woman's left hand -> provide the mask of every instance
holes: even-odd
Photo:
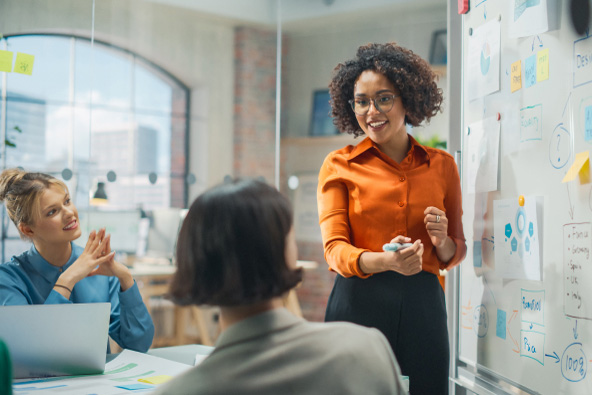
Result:
[[[440,248],[444,246],[448,237],[448,220],[446,216],[445,212],[435,207],[429,206],[424,212],[424,222],[426,225],[426,229],[432,243],[436,248]]]
[[[113,258],[101,264],[91,271],[88,276],[100,275],[117,277],[120,281],[122,291],[129,289],[134,283],[133,278],[128,268],[124,265],[116,261]],[[110,235],[107,235],[103,241],[101,247],[104,247],[101,254],[105,256],[111,253],[110,242]]]

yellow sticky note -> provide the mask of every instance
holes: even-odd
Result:
[[[521,89],[522,85],[521,72],[521,60],[519,60],[511,64],[511,92],[514,92],[520,89]]]
[[[11,51],[0,50],[0,72],[11,72],[12,70],[13,56],[13,52]]]
[[[154,376],[141,379],[138,379],[139,382],[141,382],[156,385],[164,383],[172,379],[174,377],[167,375],[157,375],[159,376]]]
[[[579,174],[581,183],[588,183],[590,178],[589,161],[589,151],[577,153],[573,164],[572,165],[565,176],[562,181],[564,183],[571,181]]]
[[[15,65],[14,68],[14,72],[27,75],[32,75],[35,56],[23,53],[17,52]]]
[[[545,49],[537,52],[537,82],[549,79],[549,49]]]

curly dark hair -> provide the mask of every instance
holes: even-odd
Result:
[[[417,127],[423,120],[428,120],[440,111],[443,98],[441,89],[436,86],[437,76],[433,71],[429,63],[408,49],[402,47],[393,42],[384,44],[371,43],[359,47],[355,58],[339,64],[334,69],[332,79],[329,85],[331,100],[331,114],[334,123],[340,132],[352,134],[356,137],[364,134],[357,121],[355,114],[347,101],[353,99],[355,83],[361,73],[367,70],[373,70],[386,76],[400,92],[403,105],[406,111],[405,123]]]

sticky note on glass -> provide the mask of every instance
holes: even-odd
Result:
[[[498,309],[497,312],[496,329],[496,333],[497,337],[499,337],[503,339],[506,339],[506,312],[503,310]]]
[[[0,50],[0,72],[11,72],[12,70],[13,58],[13,52],[11,51]]]
[[[537,71],[536,64],[536,55],[531,56],[525,60],[525,76],[524,80],[525,84],[525,87],[528,88],[536,84],[536,75]]]
[[[573,164],[572,165],[563,179],[561,183],[571,182],[579,173],[580,179],[581,184],[588,183],[590,180],[589,152],[590,151],[585,151],[577,154]]]
[[[521,60],[519,60],[511,64],[511,92],[514,92],[520,89],[521,89],[522,85],[521,66]]]
[[[172,379],[172,376],[166,375],[157,375],[159,376],[154,376],[141,379],[138,379],[139,382],[151,384],[156,385],[164,383]]]
[[[15,64],[13,72],[28,75],[32,75],[35,56],[23,53],[17,52]]]
[[[545,49],[537,52],[537,82],[543,81],[549,79],[549,49]]]

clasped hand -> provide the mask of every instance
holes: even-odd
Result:
[[[72,287],[83,278],[96,275],[115,276],[120,280],[122,291],[133,285],[133,279],[128,269],[122,264],[114,260],[115,252],[110,249],[110,235],[106,235],[104,227],[99,232],[91,231],[83,252],[73,264],[64,273],[67,277],[67,282]]]
[[[392,270],[407,276],[419,273],[422,269],[422,257],[424,250],[424,246],[418,238],[410,247],[393,252],[384,252],[389,270]],[[412,241],[411,238],[400,235],[391,240],[390,243],[408,243]]]

